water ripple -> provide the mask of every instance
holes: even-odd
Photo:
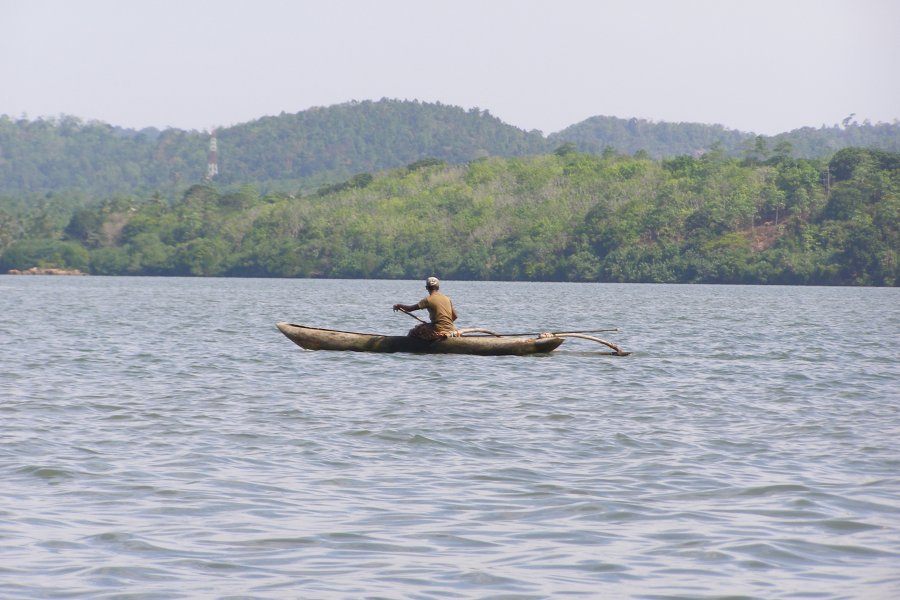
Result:
[[[553,356],[493,358],[301,352],[271,325],[279,317],[354,330],[403,331],[409,326],[386,308],[383,315],[370,310],[406,298],[410,282],[367,282],[361,295],[356,282],[99,278],[0,278],[0,332],[21,337],[3,345],[0,366],[0,583],[4,598],[552,598],[564,596],[650,598],[888,598],[900,596],[900,453],[897,345],[900,321],[896,290],[875,289],[454,283],[454,302],[492,328],[509,330],[585,328],[608,323],[622,328],[622,344],[636,353],[624,360],[600,355],[587,343],[571,339]],[[566,323],[546,319],[562,297],[571,309]],[[46,314],[79,314],[65,329],[53,326]],[[141,320],[121,315],[122,305]]]

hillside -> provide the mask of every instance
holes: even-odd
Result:
[[[707,125],[692,123],[657,123],[646,120],[596,116],[549,136],[550,144],[573,143],[580,151],[598,154],[609,148],[621,153],[632,154],[643,151],[653,158],[665,158],[683,155],[698,156],[717,146],[729,156],[765,160],[780,152],[796,158],[812,159],[827,158],[842,148],[861,147],[900,152],[900,124],[877,124],[848,122],[842,126],[821,127],[817,129],[808,127],[768,137],[727,129],[719,125]]]
[[[505,124],[485,111],[435,104],[383,100],[379,102],[356,102],[261,119],[223,130],[216,135],[223,150],[221,183],[284,181],[297,181],[317,177],[334,181],[354,174],[395,168],[426,157],[442,160],[452,164],[460,164],[479,157],[494,156],[507,157],[540,154],[548,151],[548,143],[539,132],[527,132]]]
[[[754,140],[754,134],[730,130],[718,125],[708,125],[693,123],[656,123],[641,119],[625,119],[602,116],[595,116],[549,136],[551,142],[574,144],[580,151],[598,154],[609,148],[621,153],[632,154],[643,151],[653,158],[671,157],[681,155],[698,156],[718,144],[728,155],[737,156],[747,144]]]
[[[826,162],[777,156],[765,161],[729,158],[720,150],[663,160],[605,152],[600,157],[564,147],[551,154],[511,158],[484,158],[456,166],[438,161],[418,161],[403,168],[353,178],[312,195],[262,194],[251,186],[232,188],[195,184],[173,205],[158,197],[114,199],[76,211],[70,219],[54,219],[43,213],[0,221],[0,268],[66,267],[98,274],[295,277],[415,278],[431,274],[453,279],[812,284],[896,286],[900,281],[900,154],[864,149],[843,149]]]
[[[456,164],[484,156],[517,156],[547,152],[549,142],[538,132],[527,132],[505,124],[485,111],[434,104],[385,100],[350,103],[261,119],[218,130],[219,184],[253,183],[279,190],[313,190],[325,183],[334,183],[357,173],[394,168],[427,156]],[[0,196],[17,197],[67,191],[99,196],[157,191],[172,199],[206,176],[209,133],[173,129],[132,131],[66,116],[56,120],[13,120],[5,116],[0,117]]]
[[[265,118],[218,130],[219,185],[255,183],[262,190],[309,192],[358,174],[396,168],[427,157],[458,165],[485,156],[510,157],[547,154],[567,142],[590,154],[600,154],[608,149],[628,155],[643,151],[653,159],[683,155],[697,156],[715,147],[729,156],[765,160],[778,152],[797,158],[826,158],[843,147],[856,146],[900,152],[900,124],[855,124],[816,129],[802,129],[767,138],[710,125],[687,123],[656,123],[597,116],[548,136],[508,125],[483,110],[461,108],[447,105],[385,99],[350,103]],[[158,193],[171,200],[179,198],[188,187],[202,181],[206,171],[209,134],[195,131],[145,129],[136,131],[67,116],[57,119],[32,121],[1,116],[0,121],[0,207],[27,204],[52,193],[78,194],[86,203],[119,194]]]

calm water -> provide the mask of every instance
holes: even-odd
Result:
[[[621,332],[602,334],[635,354],[624,359],[599,355],[600,345],[572,339],[550,356],[532,357],[376,355],[301,351],[274,328],[276,319],[361,331],[404,333],[415,321],[389,308],[424,296],[421,282],[0,276],[0,598],[900,598],[900,289],[478,283],[444,282],[466,325],[511,332],[619,327]]]

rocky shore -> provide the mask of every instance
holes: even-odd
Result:
[[[10,269],[7,274],[16,275],[52,275],[75,276],[82,276],[87,274],[77,269],[72,270],[56,268],[48,268],[32,267],[26,270]]]

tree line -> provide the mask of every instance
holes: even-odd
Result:
[[[853,285],[897,286],[900,268],[900,153],[858,148],[843,149],[828,160],[792,158],[786,149],[736,159],[717,146],[700,156],[684,155],[660,160],[614,152],[584,153],[570,142],[546,154],[506,158],[486,157],[455,165],[440,159],[418,160],[398,169],[361,173],[307,193],[265,192],[252,185],[193,185],[175,202],[159,194],[115,196],[65,212],[66,199],[49,199],[41,206],[0,213],[0,270],[36,266],[73,268],[99,275],[416,278],[431,274],[453,279],[498,280]]]

